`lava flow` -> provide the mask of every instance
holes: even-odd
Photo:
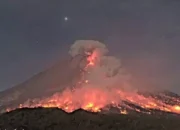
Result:
[[[167,98],[165,99],[173,100],[174,104],[170,104],[153,96],[145,96],[142,94],[138,94],[135,90],[129,89],[131,85],[128,84],[128,76],[124,72],[118,59],[114,57],[110,56],[106,56],[107,50],[105,45],[99,42],[89,41],[87,42],[82,40],[76,42],[72,47],[70,52],[72,57],[73,57],[79,54],[85,55],[86,64],[81,68],[85,71],[82,72],[83,77],[80,78],[81,80],[78,85],[80,85],[73,90],[70,88],[65,89],[63,92],[58,92],[51,96],[46,98],[29,100],[24,103],[19,105],[20,108],[25,107],[57,107],[62,109],[67,112],[71,112],[77,109],[82,108],[82,109],[94,112],[99,112],[106,108],[109,105],[118,108],[120,114],[127,114],[129,110],[141,112],[140,108],[149,110],[149,114],[153,110],[158,110],[166,112],[170,112],[180,114],[180,98],[170,97],[163,95],[162,94],[162,98]],[[134,107],[128,104],[133,104],[140,107]],[[78,50],[84,50],[83,52]],[[7,111],[12,110],[11,108]]]
[[[171,112],[175,113],[180,114],[180,106],[176,105],[169,105],[159,100],[157,100],[151,97],[147,98],[141,95],[139,95],[135,93],[130,93],[116,90],[106,91],[105,91],[101,89],[84,88],[80,88],[77,90],[73,91],[69,90],[65,90],[63,93],[59,93],[55,94],[51,97],[44,99],[40,99],[30,100],[19,106],[20,108],[25,107],[32,107],[30,108],[39,107],[57,107],[62,109],[66,111],[67,112],[71,112],[77,109],[82,108],[82,109],[94,112],[99,112],[108,105],[110,104],[115,107],[119,108],[119,112],[122,113],[126,113],[127,115],[126,109],[134,110],[140,113],[140,109],[136,109],[125,104],[124,101],[126,101],[130,103],[135,104],[145,109],[152,109],[159,110],[167,112]]]

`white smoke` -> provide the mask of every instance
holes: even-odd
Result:
[[[96,50],[97,53],[98,51],[99,55],[105,55],[108,51],[108,50],[104,44],[98,41],[90,40],[77,40],[71,47],[69,53],[72,57],[74,57],[78,55],[83,55],[87,53],[88,52],[94,50],[92,51]]]
[[[87,71],[88,73],[85,74],[85,78],[90,82],[84,86],[88,87],[109,88],[115,88],[113,87],[122,88],[126,90],[127,90],[130,88],[129,81],[130,77],[129,76],[124,70],[122,67],[121,62],[120,60],[115,57],[107,55],[108,51],[106,45],[98,41],[90,40],[78,40],[72,45],[69,52],[72,57],[74,57],[78,55],[87,55],[95,53],[96,55],[96,62],[94,66],[93,67],[89,67]]]

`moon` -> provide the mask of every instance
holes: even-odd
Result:
[[[68,16],[64,17],[64,21],[68,21],[70,19],[67,17]]]

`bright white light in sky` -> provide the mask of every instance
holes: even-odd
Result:
[[[67,21],[70,19],[66,16],[65,18],[64,16],[64,20]]]

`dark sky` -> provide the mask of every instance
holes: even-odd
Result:
[[[180,0],[1,0],[0,3],[0,90],[6,89],[24,81],[35,74],[49,67],[62,58],[67,55],[69,47],[75,40],[82,39],[94,39],[106,43],[111,53],[112,54],[122,59],[122,63],[134,78],[139,86],[153,87],[152,86],[171,89],[173,91],[180,93],[180,54],[179,50],[180,46]],[[67,21],[63,20],[66,15],[70,19]]]

